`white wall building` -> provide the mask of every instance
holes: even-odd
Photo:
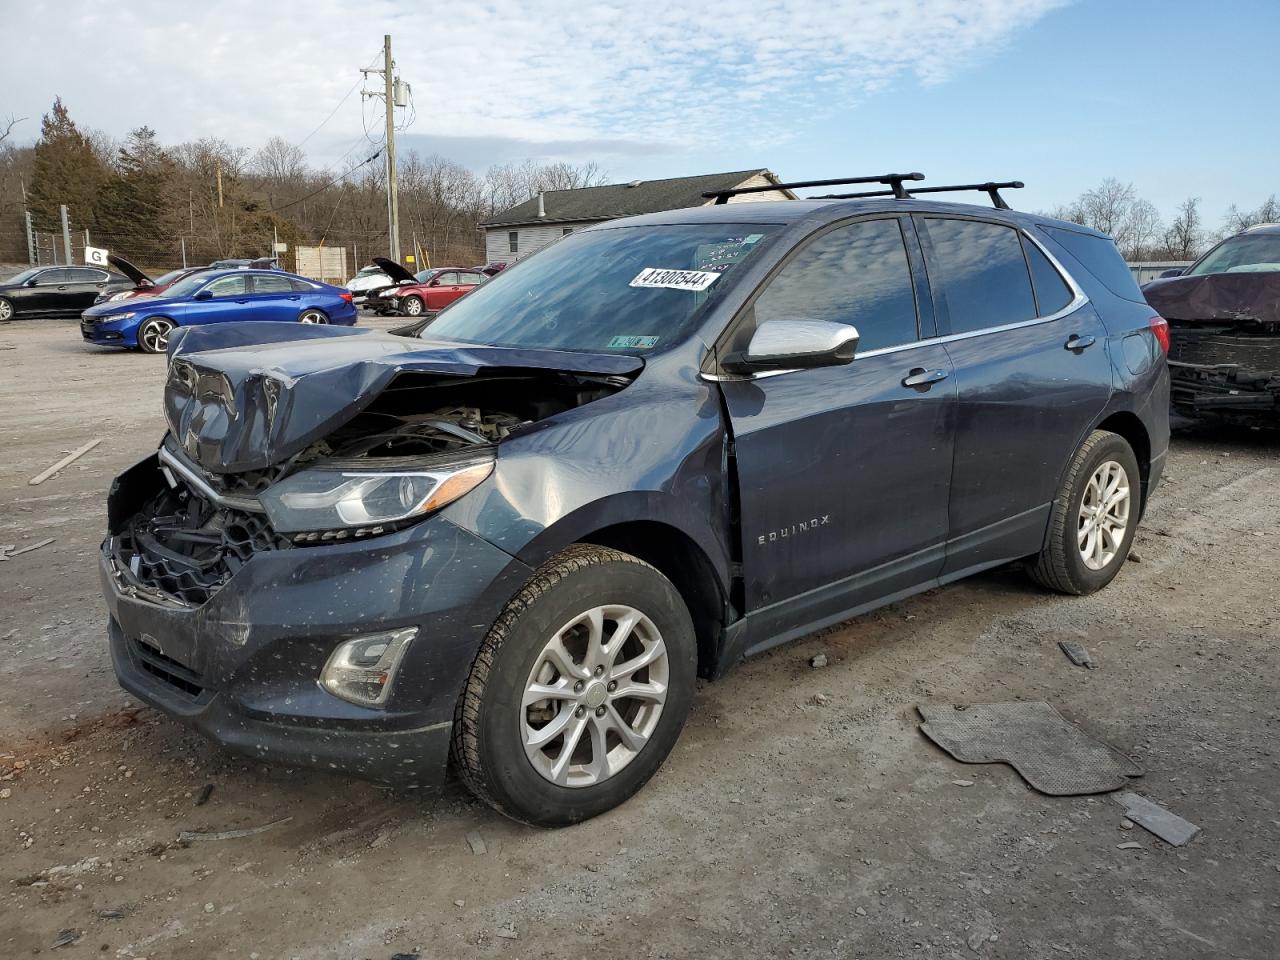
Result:
[[[575,230],[616,218],[710,204],[715,202],[702,196],[705,192],[777,184],[778,178],[766,169],[753,170],[591,187],[559,191],[548,191],[506,210],[481,225],[486,230],[486,261],[510,263]],[[795,198],[791,191],[776,190],[733,197],[731,203]]]

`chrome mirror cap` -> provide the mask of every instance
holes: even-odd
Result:
[[[751,373],[766,370],[799,369],[845,364],[853,360],[859,337],[857,329],[851,325],[829,321],[801,318],[767,320],[756,329],[745,352],[726,357],[722,366],[731,372]]]

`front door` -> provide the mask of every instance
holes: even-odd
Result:
[[[251,311],[246,310],[249,302],[248,276],[242,272],[218,278],[202,288],[210,294],[209,299],[194,299],[181,305],[181,325],[196,325],[233,320],[251,319]]]
[[[68,268],[55,267],[43,271],[34,278],[30,286],[22,288],[20,297],[17,290],[12,298],[19,312],[34,315],[71,311],[64,299],[66,293]]]
[[[950,541],[943,578],[953,578],[1002,560],[1033,554],[1042,548],[1050,507],[1068,462],[1109,400],[1112,383],[1106,331],[1092,305],[1063,276],[1033,239],[1010,225],[974,219],[924,216],[917,218],[940,328],[955,369],[959,400],[950,506]]]
[[[930,581],[941,569],[947,526],[947,487],[950,475],[956,387],[946,349],[935,338],[930,310],[922,316],[916,306],[925,288],[909,219],[888,217],[841,224],[804,243],[758,295],[745,319],[751,329],[771,319],[817,319],[852,324],[860,333],[859,345],[852,364],[722,381],[733,437],[740,502],[743,576],[747,611],[768,636],[800,623],[811,623]]]
[[[424,294],[427,310],[433,312],[440,310],[457,298],[458,274],[452,270],[437,275],[426,289]]]

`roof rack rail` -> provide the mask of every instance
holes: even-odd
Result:
[[[1011,189],[1022,188],[1026,185],[1021,181],[1005,181],[974,184],[920,187],[912,190],[912,194],[952,192],[974,190],[988,192],[994,207],[1000,209],[1012,209],[999,193],[1000,189]],[[892,196],[898,199],[909,199],[911,195],[893,190],[881,190],[856,193],[824,195],[805,199],[855,199]]]
[[[903,181],[919,181],[925,179],[923,173],[913,172],[901,174],[893,173],[889,174],[847,178],[791,182],[704,192],[701,197],[708,199],[714,199],[716,204],[724,204],[732,197],[737,195],[827,186],[874,183],[888,185],[891,189],[882,193],[904,199],[910,197],[902,185]]]

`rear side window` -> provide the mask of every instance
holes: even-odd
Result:
[[[1066,307],[1074,297],[1073,292],[1054,266],[1035,244],[1029,241],[1024,241],[1024,250],[1030,267],[1039,310],[1039,316],[1048,316]]]
[[[287,278],[292,290],[296,292],[309,292],[315,289],[312,285],[308,284],[303,281],[291,278]]]
[[[816,319],[849,324],[859,330],[859,352],[915,342],[918,332],[914,290],[900,225],[897,218],[857,222],[828,232],[807,244],[771,281],[754,305],[756,325],[772,319]]]
[[[1011,227],[979,221],[933,218],[922,218],[920,222],[927,236],[926,263],[935,306],[942,307],[949,318],[951,334],[959,334],[1031,320],[1037,316],[1030,278],[1017,231]]]
[[[1109,238],[1089,235],[1055,227],[1042,227],[1048,235],[1061,245],[1112,293],[1122,298],[1141,303],[1145,300],[1128,267],[1113,241]]]
[[[293,288],[288,278],[283,276],[261,275],[253,275],[254,292],[258,294],[287,293],[292,292]]]

